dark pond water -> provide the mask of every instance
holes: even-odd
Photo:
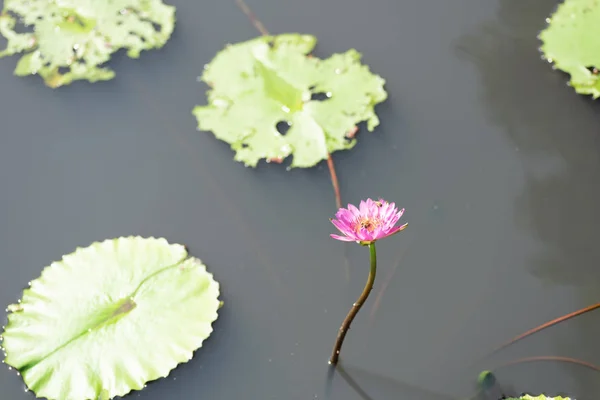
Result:
[[[348,335],[342,356],[346,371],[365,393],[359,393],[338,373],[329,381],[327,360],[338,326],[362,288],[367,274],[368,252],[362,247],[330,240],[334,202],[326,166],[287,172],[284,166],[262,164],[254,171],[232,161],[232,151],[209,134],[197,132],[190,108],[205,101],[204,86],[195,82],[204,65],[226,44],[258,36],[233,0],[205,2],[174,0],[179,21],[173,38],[163,50],[144,54],[138,61],[120,57],[112,63],[119,76],[109,83],[75,85],[55,91],[45,88],[39,78],[19,79],[12,76],[16,58],[1,60],[0,147],[0,305],[19,299],[23,287],[53,260],[93,241],[129,234],[161,236],[188,245],[192,253],[204,260],[222,285],[224,305],[213,335],[191,361],[132,397],[147,400],[170,399],[306,399],[441,400],[468,396],[479,371],[519,357],[549,355],[577,357],[600,364],[599,314],[586,315],[521,342],[484,364],[470,366],[470,362],[515,335],[538,324],[597,301],[600,282],[598,231],[600,220],[600,111],[598,104],[575,94],[566,84],[567,78],[539,58],[537,34],[558,2],[547,0],[363,0],[249,1],[249,5],[272,33],[304,31],[320,38],[316,55],[323,57],[355,46],[373,70],[387,79],[388,101],[377,108],[383,125],[373,134],[361,133],[354,151],[334,154],[345,203],[379,195],[406,207],[407,231],[379,244],[379,273],[375,291]],[[595,399],[600,391],[600,380],[595,372],[577,366],[548,362],[520,365],[498,371],[498,381],[518,392],[565,392],[582,399]],[[2,399],[32,399],[14,373],[0,367]]]

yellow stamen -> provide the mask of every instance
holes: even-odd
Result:
[[[355,224],[355,229],[358,233],[361,229],[366,229],[367,231],[372,232],[378,227],[381,225],[381,221],[379,219],[375,218],[374,219],[368,218],[365,217],[357,221],[356,226]]]

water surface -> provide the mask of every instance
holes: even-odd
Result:
[[[600,363],[598,314],[589,315],[542,333],[503,352],[487,364],[468,367],[469,363],[509,338],[547,320],[597,301],[600,253],[596,234],[600,216],[600,113],[599,106],[566,86],[567,78],[539,58],[537,34],[557,2],[540,0],[401,0],[342,0],[290,2],[248,0],[248,4],[272,33],[305,32],[319,37],[316,55],[323,57],[354,47],[364,54],[364,62],[386,79],[390,100],[376,108],[382,123],[375,133],[361,132],[355,150],[334,155],[344,201],[357,203],[361,198],[382,196],[407,208],[408,230],[379,244],[380,270],[374,294],[355,322],[345,344],[342,359],[348,373],[372,399],[443,400],[468,395],[479,370],[515,358],[539,355],[572,356]],[[232,0],[207,2],[171,0],[177,7],[178,25],[172,39],[163,50],[145,53],[138,61],[119,57],[112,63],[118,78],[103,84],[78,83],[52,92],[37,78],[19,79],[11,75],[17,58],[1,60],[0,210],[0,305],[15,301],[28,281],[38,276],[42,267],[79,247],[106,238],[134,234],[159,236],[185,244],[208,265],[222,285],[223,308],[213,334],[193,360],[132,397],[143,399],[299,399],[365,399],[337,373],[329,383],[327,360],[338,326],[360,291],[367,276],[368,251],[329,239],[334,202],[326,166],[287,172],[284,166],[262,164],[254,171],[232,161],[232,151],[209,134],[196,131],[191,107],[204,103],[206,87],[195,82],[203,67],[225,44],[250,39],[258,34]],[[497,378],[517,392],[565,392],[581,399],[594,399],[600,388],[596,373],[568,365],[537,363],[500,370]],[[14,372],[0,367],[0,386],[7,400],[33,399]],[[374,300],[385,286],[379,307],[373,310]]]

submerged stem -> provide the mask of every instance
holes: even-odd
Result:
[[[343,342],[353,320],[367,299],[373,287],[376,275],[377,260],[375,243],[369,244],[370,256],[370,270],[367,282],[359,298],[354,304],[340,327],[330,360],[329,364],[333,365],[337,364],[343,343]]]
[[[600,367],[596,366],[596,365],[586,361],[569,357],[559,356],[535,356],[523,358],[508,362],[499,366],[498,368],[510,366],[525,363],[531,362],[546,361],[555,361],[576,364],[591,369],[595,371],[600,371]]]
[[[570,313],[542,324],[523,333],[519,335],[507,342],[498,347],[491,352],[488,356],[490,356],[511,345],[519,341],[540,331],[575,317],[594,310],[600,308],[600,302],[592,305]]]

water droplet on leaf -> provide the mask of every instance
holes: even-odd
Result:
[[[212,102],[215,106],[223,108],[229,107],[231,103],[229,100],[222,98],[217,98],[212,101]]]

